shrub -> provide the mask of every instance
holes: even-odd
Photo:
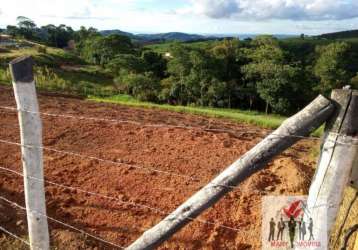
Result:
[[[153,73],[149,72],[145,72],[144,74],[128,73],[122,71],[120,76],[115,79],[118,89],[127,94],[132,95],[142,101],[157,101],[157,97],[160,90],[160,83],[158,79],[153,76]]]
[[[47,54],[47,47],[45,46],[39,46],[38,45],[37,50],[38,53]]]

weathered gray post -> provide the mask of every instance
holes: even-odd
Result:
[[[38,113],[39,109],[38,104],[33,73],[33,60],[29,57],[21,57],[10,62],[10,69],[13,81],[13,85],[18,111],[19,124],[20,124],[22,151],[22,159],[24,175],[25,199],[27,211],[27,217],[30,245],[31,249],[38,249],[45,250],[49,249],[49,236],[47,218],[42,215],[46,215],[46,210],[44,186],[44,182],[39,181],[44,179],[43,170],[42,133],[42,126],[40,117]],[[24,112],[23,110],[36,112],[34,113]]]
[[[343,199],[343,192],[350,182],[354,186],[354,180],[350,179],[353,167],[358,168],[358,91],[346,90],[334,90],[331,97],[337,107],[335,115],[330,120],[327,125],[323,143],[321,149],[321,154],[315,176],[310,187],[307,205],[309,213],[305,216],[312,218],[317,232],[324,233],[320,236],[328,240],[328,237],[332,228],[335,223],[337,214],[341,203]]]
[[[330,117],[334,110],[334,106],[330,100],[322,96],[320,96],[303,110],[294,116],[285,121],[279,128],[230,166],[210,183],[195,194],[157,225],[143,234],[140,238],[127,248],[129,250],[153,249],[169,238],[193,219],[205,210],[210,207],[232,189],[228,186],[235,186],[256,172],[260,170],[275,156],[292,145],[299,140],[298,136],[306,136],[316,129]]]

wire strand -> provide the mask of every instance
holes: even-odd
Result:
[[[123,201],[117,198],[85,190],[79,188],[67,186],[62,184],[55,183],[50,181],[42,180],[38,178],[30,176],[26,177],[40,182],[42,182],[47,183],[51,185],[57,186],[62,188],[71,190],[75,190],[79,192],[111,200],[122,204],[134,206],[151,210],[163,215],[169,215],[171,214],[161,209],[146,205],[137,203],[130,201],[129,202]],[[191,221],[196,221],[200,222],[204,224],[213,225],[223,228],[235,231],[240,231],[240,229],[223,225],[217,224],[219,223],[211,222],[206,220],[195,218],[189,217],[185,218]],[[4,170],[23,177],[24,176],[22,173],[6,168],[0,167],[0,169]]]
[[[0,225],[0,230],[4,232],[18,240],[27,245],[30,246],[30,243],[27,241],[18,236],[13,233],[12,233],[6,229],[1,226]]]
[[[128,120],[108,119],[104,118],[90,117],[74,115],[65,114],[58,114],[42,112],[38,112],[27,110],[23,110],[11,107],[0,106],[1,109],[10,110],[14,112],[24,112],[34,114],[38,114],[53,117],[57,117],[73,119],[82,120],[86,120],[102,122],[117,123],[131,124],[144,127],[163,128],[175,128],[193,130],[201,130],[209,132],[215,132],[226,133],[235,134],[233,135],[239,134],[237,131],[229,129],[221,129],[209,128],[193,126],[178,125],[164,124],[147,124],[139,122]],[[319,140],[321,139],[317,137],[307,136],[285,135],[284,136],[303,139]],[[263,135],[266,136],[268,135]],[[280,136],[282,135],[277,135]]]
[[[144,167],[132,164],[118,162],[106,159],[96,157],[92,156],[88,156],[73,152],[60,150],[46,147],[42,146],[36,146],[26,145],[1,139],[0,138],[0,143],[3,143],[17,146],[30,148],[41,149],[54,152],[73,156],[86,159],[96,160],[100,162],[114,165],[119,166],[125,166],[130,168],[134,168],[149,172],[156,172],[162,174],[180,177],[182,178],[189,179],[193,181],[200,182],[201,184],[205,181],[203,180],[189,175],[174,173],[176,172],[165,171],[152,168]],[[238,188],[240,187],[221,184],[213,185],[215,187],[224,187],[232,189],[240,189]],[[168,191],[166,188],[164,191]]]
[[[96,160],[100,162],[122,166],[131,167],[151,172],[157,172],[163,174],[171,175],[179,177],[186,178],[197,181],[200,180],[196,178],[188,175],[175,173],[172,172],[159,170],[154,168],[144,167],[132,164],[127,163],[123,163],[110,160],[96,157],[92,156],[88,156],[73,152],[55,149],[42,146],[38,146],[26,145],[20,143],[8,141],[6,140],[0,139],[0,143],[2,143],[24,147],[30,148],[41,149],[58,153],[70,155],[82,158],[88,158],[86,159]]]
[[[97,121],[101,122],[120,123],[131,124],[144,127],[163,128],[176,128],[192,130],[201,130],[209,132],[213,132],[228,133],[235,135],[241,135],[237,131],[228,129],[218,129],[201,127],[193,126],[177,125],[165,124],[147,124],[130,120],[107,119],[105,118],[87,117],[85,116],[57,114],[51,113],[30,111],[28,110],[23,110],[12,107],[0,106],[0,109],[10,110],[14,112],[24,112],[33,114],[37,114],[54,117],[68,118],[72,119]],[[275,136],[279,138],[287,138],[285,137],[293,138],[320,141],[321,139],[320,137],[308,136],[303,136],[287,134],[278,134],[270,133],[262,136],[264,137],[271,136]],[[350,141],[354,142],[358,142],[358,138],[351,138]],[[334,134],[338,136],[344,136],[338,133],[334,133],[330,132],[330,134]],[[343,142],[339,144],[344,144]]]
[[[30,210],[14,202],[9,200],[2,196],[0,196],[0,200],[4,201],[8,203],[14,207],[27,211],[29,211],[33,213],[35,213],[43,217],[45,217],[55,222],[72,229],[86,235],[104,243],[117,247],[121,249],[125,249],[125,247],[121,246],[109,241],[103,239],[84,231],[80,229],[63,222],[49,216],[36,211]]]

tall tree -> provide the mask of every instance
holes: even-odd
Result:
[[[246,80],[250,83],[255,83],[257,91],[262,99],[266,102],[266,114],[270,105],[275,112],[284,113],[289,113],[294,108],[292,98],[297,90],[297,80],[296,80],[298,69],[293,66],[285,64],[285,58],[283,50],[279,46],[277,40],[271,37],[263,36],[265,37],[259,37],[251,42],[253,46],[248,52],[248,56],[253,61],[243,67],[242,71]]]
[[[19,16],[18,18],[17,16],[17,22],[19,29],[19,35],[22,36],[27,39],[33,39],[34,37],[36,25],[35,22],[28,18],[23,16]]]
[[[318,90],[324,93],[327,93],[331,90],[335,88],[340,88],[345,85],[349,84],[350,79],[353,77],[352,73],[348,71],[350,60],[349,61],[350,56],[351,48],[349,44],[345,42],[336,42],[325,46],[321,46],[317,47],[317,51],[318,57],[317,61],[314,67],[314,73],[316,77],[320,80],[320,84],[316,86]]]
[[[86,40],[83,47],[81,49],[81,53],[84,58],[90,63],[99,64],[103,66],[108,63],[120,54],[129,54],[134,53],[134,47],[132,43],[130,38],[125,36],[115,34],[108,36],[96,36]]]

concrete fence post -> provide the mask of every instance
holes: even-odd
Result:
[[[45,250],[49,249],[49,235],[47,218],[42,215],[46,215],[46,208],[44,186],[44,182],[38,180],[44,180],[43,167],[42,136],[42,125],[39,113],[35,113],[39,110],[33,73],[33,61],[31,57],[21,57],[10,62],[10,69],[12,77],[15,97],[17,105],[21,136],[21,144],[24,178],[25,200],[27,212],[27,217],[30,246],[32,250],[37,249]],[[24,112],[22,110],[35,112],[34,113]]]

